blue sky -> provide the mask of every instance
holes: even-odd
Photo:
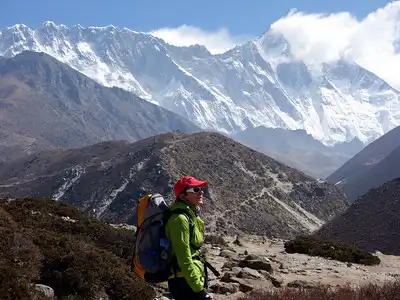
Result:
[[[276,1],[268,0],[149,0],[62,0],[2,0],[0,14],[0,28],[13,25],[17,23],[23,23],[31,27],[37,27],[46,20],[50,20],[67,25],[81,24],[83,26],[102,26],[110,24],[120,27],[126,27],[134,30],[147,32],[156,29],[166,27],[177,27],[184,24],[202,28],[204,30],[216,30],[220,28],[227,28],[233,35],[258,35],[265,31],[271,23],[286,15],[290,9],[294,8],[307,13],[323,12],[332,13],[343,11],[348,11],[358,18],[362,18],[369,13],[386,4],[386,0],[280,0]]]

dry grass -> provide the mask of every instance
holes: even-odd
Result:
[[[348,286],[340,287],[335,289],[324,287],[310,288],[306,289],[290,288],[285,288],[273,291],[255,291],[244,297],[237,299],[240,300],[396,300],[400,299],[400,281],[388,282],[383,285],[369,284],[359,288],[353,289]]]

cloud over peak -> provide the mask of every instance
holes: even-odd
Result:
[[[293,11],[285,17],[280,19],[271,25],[271,31],[282,34],[290,45],[292,54],[295,59],[302,60],[306,63],[312,63],[331,62],[341,58],[354,61],[385,79],[390,83],[400,88],[400,56],[399,52],[400,34],[400,1],[390,3],[371,13],[361,20],[347,12],[332,14],[306,14],[301,12]]]
[[[223,28],[216,31],[206,31],[199,28],[187,25],[183,25],[176,28],[161,28],[150,32],[151,34],[164,40],[168,43],[177,46],[189,46],[197,44],[204,45],[212,54],[216,54],[225,52],[236,46],[236,45],[244,43],[254,38],[250,36],[232,36],[227,29]]]
[[[293,59],[300,60],[310,64],[315,64],[334,61],[342,58],[354,61],[369,70],[381,77],[400,90],[400,1],[394,1],[371,13],[361,20],[359,20],[349,12],[344,12],[328,14],[308,14],[294,10],[290,11],[288,15],[279,19],[270,26],[270,32],[282,34],[290,46]],[[196,27],[185,25],[176,28],[163,28],[152,31],[151,33],[171,44],[179,46],[188,46],[196,44],[204,45],[212,54],[225,52],[237,45],[256,38],[252,36],[234,36],[225,28],[214,31],[206,31]]]

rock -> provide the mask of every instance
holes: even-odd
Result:
[[[245,267],[240,271],[237,273],[237,277],[239,278],[254,279],[263,279],[264,277],[256,270]]]
[[[35,289],[43,294],[47,297],[52,298],[54,297],[54,290],[50,287],[46,285],[40,284],[35,284]]]
[[[221,279],[221,282],[230,283],[238,283],[239,285],[239,291],[245,293],[252,291],[255,287],[260,286],[261,283],[265,286],[266,281],[264,280],[249,278],[240,278],[236,276],[231,272],[226,272]],[[272,288],[272,283],[271,286]]]
[[[237,258],[237,254],[234,252],[230,250],[222,250],[219,255],[220,256],[227,258]]]
[[[210,286],[210,290],[214,293],[222,294],[231,293],[235,293],[239,291],[240,285],[239,283],[231,283],[221,282],[217,282],[211,285]]]
[[[228,260],[230,261],[225,262],[222,267],[222,268],[233,269],[233,268],[238,266],[238,262],[233,260]]]
[[[236,275],[240,273],[243,269],[239,267],[235,267],[233,268],[232,269],[232,273]]]
[[[250,254],[246,256],[244,260],[261,260],[263,259],[259,256],[252,254]]]
[[[239,239],[237,236],[233,243],[238,246],[243,246],[243,244]]]
[[[293,281],[288,283],[287,285],[288,287],[301,288],[314,288],[318,286],[318,283],[314,282],[310,282],[302,280],[295,280]]]
[[[231,272],[225,272],[221,278],[220,280],[221,282],[230,283],[232,278],[235,275]]]
[[[266,279],[267,279],[272,283],[274,287],[281,287],[283,283],[283,278],[279,275],[276,274],[272,275],[265,271],[262,274],[264,275]]]
[[[246,259],[239,261],[239,262],[238,266],[244,268],[246,267],[257,270],[264,270],[269,272],[272,273],[273,271],[271,264],[265,261],[259,260],[247,260]]]
[[[301,270],[297,270],[296,273],[304,276],[308,275],[308,274],[307,270],[299,269]]]
[[[223,236],[215,234],[207,234],[205,237],[205,242],[211,244],[225,246],[229,245],[228,244],[228,243]]]
[[[229,246],[226,246],[221,249],[222,250],[227,250],[231,251],[235,253],[237,253],[237,252],[233,247]]]
[[[239,285],[239,290],[244,293],[246,293],[251,291],[255,288],[250,284],[245,282],[239,282],[240,286]]]

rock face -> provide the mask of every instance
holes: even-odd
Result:
[[[139,198],[149,192],[159,192],[168,199],[173,199],[172,187],[178,178],[184,175],[192,175],[209,181],[209,187],[206,193],[206,203],[202,212],[209,230],[231,234],[250,233],[272,236],[289,237],[302,233],[309,233],[317,229],[325,222],[348,207],[347,201],[341,190],[328,183],[316,180],[280,163],[233,140],[217,133],[200,132],[195,134],[169,133],[145,139],[132,144],[125,142],[106,142],[79,149],[47,151],[17,161],[0,164],[0,193],[14,197],[30,195],[39,195],[67,202],[93,214],[114,223],[128,222],[134,225],[136,204]]]
[[[378,188],[371,190],[353,203],[346,212],[326,224],[319,230],[317,234],[323,237],[337,241],[357,245],[357,247],[362,248],[368,251],[374,251],[378,250],[387,254],[399,255],[400,251],[399,247],[400,239],[399,227],[400,217],[398,213],[400,209],[400,179],[399,178],[384,184]]]
[[[400,127],[397,127],[383,136],[371,143],[332,174],[327,177],[327,181],[337,184],[344,190],[350,201],[354,201],[360,196],[367,192],[372,188],[376,188],[388,181],[400,176]]]
[[[155,105],[119,88],[107,88],[99,84],[63,63],[46,54],[31,52],[25,52],[9,59],[0,58],[0,160],[6,160],[48,149],[80,147],[107,140],[125,140],[134,141],[157,134],[177,130],[191,133],[201,130],[196,126],[172,112]]]

